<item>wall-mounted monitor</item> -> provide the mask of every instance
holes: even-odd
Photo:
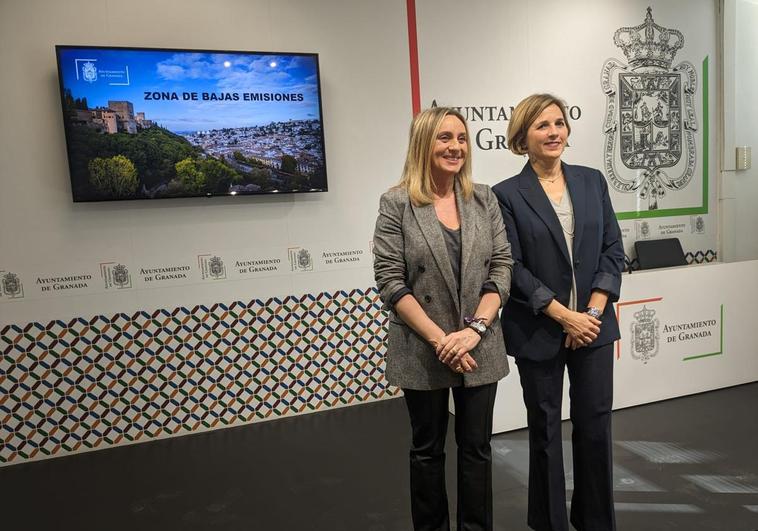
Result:
[[[60,91],[73,197],[74,201],[93,201],[327,191],[327,179],[318,60],[318,54],[76,46],[56,46]]]

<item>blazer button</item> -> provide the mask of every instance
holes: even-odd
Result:
[[[425,271],[425,267],[423,265],[419,265],[418,268],[418,272],[420,273],[424,273]]]
[[[432,297],[430,295],[426,295],[424,298],[424,300],[426,303],[430,303],[432,301]]]

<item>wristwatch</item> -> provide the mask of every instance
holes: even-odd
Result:
[[[470,328],[476,332],[481,336],[485,334],[487,330],[487,326],[485,323],[486,319],[482,317],[464,317],[464,324],[469,328]]]
[[[602,314],[599,308],[593,306],[589,307],[588,307],[585,313],[596,319],[600,320]]]

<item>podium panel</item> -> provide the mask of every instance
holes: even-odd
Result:
[[[725,264],[709,264],[638,272],[623,275],[621,298],[614,306],[621,330],[621,338],[614,346],[614,410],[751,382],[758,380],[754,308],[758,295],[758,260]],[[499,433],[526,427],[526,412],[523,404],[518,369],[511,358],[511,373],[499,383],[495,406],[493,433]],[[564,385],[563,419],[568,418],[568,377]]]

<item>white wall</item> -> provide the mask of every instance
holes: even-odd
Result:
[[[755,206],[758,199],[758,130],[755,126],[758,122],[758,32],[758,0],[741,0],[736,3],[735,54],[735,75],[734,80],[736,112],[734,126],[734,138],[735,146],[752,146],[754,160],[752,169],[735,172],[736,220],[736,260],[750,260],[758,258],[758,237],[755,232],[758,222],[758,210]]]
[[[402,165],[407,127],[411,114],[404,1],[381,2],[307,1],[122,1],[78,0],[64,3],[42,0],[23,2],[3,2],[0,16],[3,126],[0,132],[2,191],[0,195],[0,269],[22,274],[29,300],[0,305],[0,322],[20,322],[171,305],[219,302],[373,284],[369,263],[362,268],[297,278],[280,278],[212,286],[185,286],[117,295],[87,293],[77,297],[46,297],[43,303],[32,296],[36,277],[88,272],[104,261],[123,261],[133,269],[149,264],[193,261],[199,253],[234,253],[249,249],[276,249],[305,244],[336,247],[344,245],[368,249],[379,194],[397,180]],[[71,200],[54,54],[54,44],[82,44],[246,50],[319,52],[320,56],[329,193],[277,197],[197,199],[90,204],[73,204]]]
[[[755,127],[758,117],[758,38],[756,30],[758,23],[758,3],[754,0],[723,0],[723,24],[724,70],[723,83],[724,111],[724,130],[722,188],[723,219],[722,223],[724,259],[729,261],[758,259],[758,238],[755,233],[755,228],[758,224],[758,212],[755,208],[755,203],[758,198],[758,166],[754,161],[751,170],[735,171],[735,147],[740,146],[752,146],[754,160],[758,149],[758,132]]]
[[[241,415],[250,421],[384,397],[381,363],[381,319],[357,325],[372,307],[373,278],[369,245],[381,193],[397,181],[402,168],[411,108],[406,12],[404,0],[220,0],[212,2],[197,0],[70,0],[2,0],[0,10],[0,273],[13,272],[24,281],[24,298],[0,297],[0,391],[5,401],[0,410],[0,464],[123,443],[131,428],[131,441],[167,435],[161,430],[126,427],[131,413],[114,418],[113,411],[92,404],[90,413],[80,404],[92,401],[43,367],[49,363],[77,378],[87,371],[101,394],[111,386],[127,390],[128,400],[140,402],[144,384],[127,375],[128,351],[157,374],[176,374],[157,358],[173,358],[174,366],[196,355],[231,375],[240,372],[224,357],[223,326],[232,321],[224,309],[212,310],[211,304],[254,301],[272,310],[250,325],[240,349],[251,374],[240,379],[254,393]],[[74,204],[71,199],[54,50],[55,44],[183,48],[230,50],[314,52],[319,53],[329,192],[298,195]],[[135,281],[140,267],[197,263],[197,255],[286,254],[289,247],[308,246],[316,259],[321,250],[359,249],[365,252],[359,265],[252,279],[204,283],[195,276],[184,284],[150,289],[144,286],[118,292],[104,290],[98,271],[100,262],[118,261],[127,265]],[[161,328],[152,327],[148,315],[160,309],[170,314],[178,307],[182,319],[214,325],[214,339],[223,347],[191,346],[192,334],[176,339],[183,352],[141,348],[130,339],[106,340],[85,323],[96,315],[102,324],[117,315],[143,315],[135,320],[172,342]],[[21,407],[43,420],[50,412],[41,395],[22,395],[15,378],[32,378],[52,389],[55,399],[73,397],[76,418],[44,422],[47,436],[12,419],[10,408]],[[41,293],[36,278],[92,273],[91,287],[74,293]],[[80,341],[77,355],[57,340],[51,345],[38,334],[22,349],[17,341],[26,341],[13,325],[44,330],[51,322],[64,342]],[[198,385],[182,378],[160,382],[161,392],[198,393]],[[211,416],[202,427],[193,420],[171,422],[174,434],[226,425]],[[152,394],[162,415],[186,418]],[[93,435],[109,417],[118,430],[106,436]],[[80,417],[100,425],[96,430],[81,428]],[[82,352],[100,359],[93,368]],[[295,305],[301,316],[297,321],[289,311]],[[88,341],[101,344],[95,349],[82,346]],[[241,417],[222,419],[237,424]]]

